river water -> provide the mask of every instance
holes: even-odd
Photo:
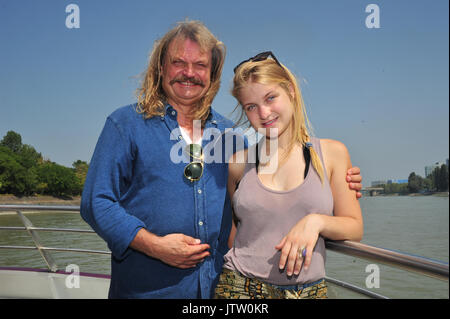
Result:
[[[360,201],[364,219],[364,236],[362,243],[430,258],[448,263],[449,257],[449,197],[421,196],[398,196],[396,197],[364,197]],[[422,276],[409,272],[328,251],[326,268],[327,276],[348,282],[391,298],[449,298],[449,283],[440,280]],[[95,234],[39,232],[40,239],[44,246],[78,248],[100,250],[108,250],[106,244]],[[50,252],[56,263],[63,271],[68,264],[77,264],[82,272],[110,274],[110,257],[106,255],[59,252]],[[42,212],[38,213],[24,213],[36,227],[51,227],[91,229],[76,213],[52,212]],[[45,264],[37,251],[0,249],[0,266],[12,266],[45,268]],[[31,237],[24,231],[0,231],[0,245],[34,246]],[[23,226],[17,214],[0,213],[0,226]],[[329,291],[330,297],[349,298],[357,298],[357,295],[330,286]],[[374,277],[373,266],[379,270],[379,287],[372,287],[375,282],[367,279]]]

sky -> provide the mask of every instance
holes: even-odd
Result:
[[[47,159],[68,167],[77,159],[89,162],[107,116],[119,107],[136,102],[136,93],[154,43],[179,21],[190,19],[202,21],[227,47],[227,55],[222,76],[222,85],[212,106],[220,113],[234,120],[236,102],[230,93],[234,65],[260,52],[271,50],[298,78],[315,136],[339,140],[348,147],[353,165],[361,168],[364,186],[369,186],[372,180],[407,179],[411,171],[424,177],[424,167],[449,158],[449,2],[445,0],[338,0],[219,1],[209,0],[181,1],[132,0],[128,1],[94,0],[0,0],[0,139],[10,130],[20,133],[23,143],[31,145]],[[71,4],[76,4],[79,10],[79,28],[72,28],[74,11],[65,9]],[[367,9],[370,4],[376,4],[379,10]]]

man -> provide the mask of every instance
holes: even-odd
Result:
[[[222,268],[223,256],[227,251],[227,241],[231,226],[231,205],[226,193],[226,186],[228,171],[222,154],[223,162],[208,163],[203,160],[202,150],[195,150],[191,147],[183,148],[192,163],[181,163],[173,161],[171,155],[174,147],[180,143],[188,145],[196,142],[204,146],[215,139],[213,134],[209,140],[206,135],[201,142],[196,140],[209,129],[224,132],[235,125],[210,107],[220,85],[220,79],[225,56],[225,48],[202,23],[195,21],[186,21],[180,23],[155,44],[138,99],[138,103],[118,109],[108,117],[94,152],[86,180],[81,203],[81,215],[107,243],[112,252],[110,298],[211,298]],[[356,175],[347,177],[355,183],[352,189],[361,189],[359,171],[356,167]],[[200,120],[199,134],[195,134],[193,120]],[[222,149],[226,146],[225,139],[216,141]]]

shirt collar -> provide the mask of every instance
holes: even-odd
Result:
[[[210,107],[210,112],[207,118],[205,127],[217,127],[217,115],[215,111],[211,108]],[[170,104],[166,103],[164,110],[164,115],[161,115],[161,120],[164,120],[165,116],[169,116],[170,117],[174,120],[176,120],[177,112]]]

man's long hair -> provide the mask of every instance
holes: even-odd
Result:
[[[220,80],[225,58],[225,54],[226,50],[224,44],[220,41],[199,21],[192,21],[186,20],[179,23],[156,42],[150,55],[149,64],[141,86],[137,92],[137,96],[138,102],[137,109],[139,113],[145,113],[145,118],[149,118],[159,115],[164,115],[164,107],[168,100],[162,86],[162,78],[161,71],[169,45],[174,39],[189,39],[198,43],[202,50],[206,52],[211,52],[211,81],[210,86],[206,93],[198,102],[196,107],[192,111],[193,118],[199,120],[204,124],[209,114],[212,102],[220,87]]]

